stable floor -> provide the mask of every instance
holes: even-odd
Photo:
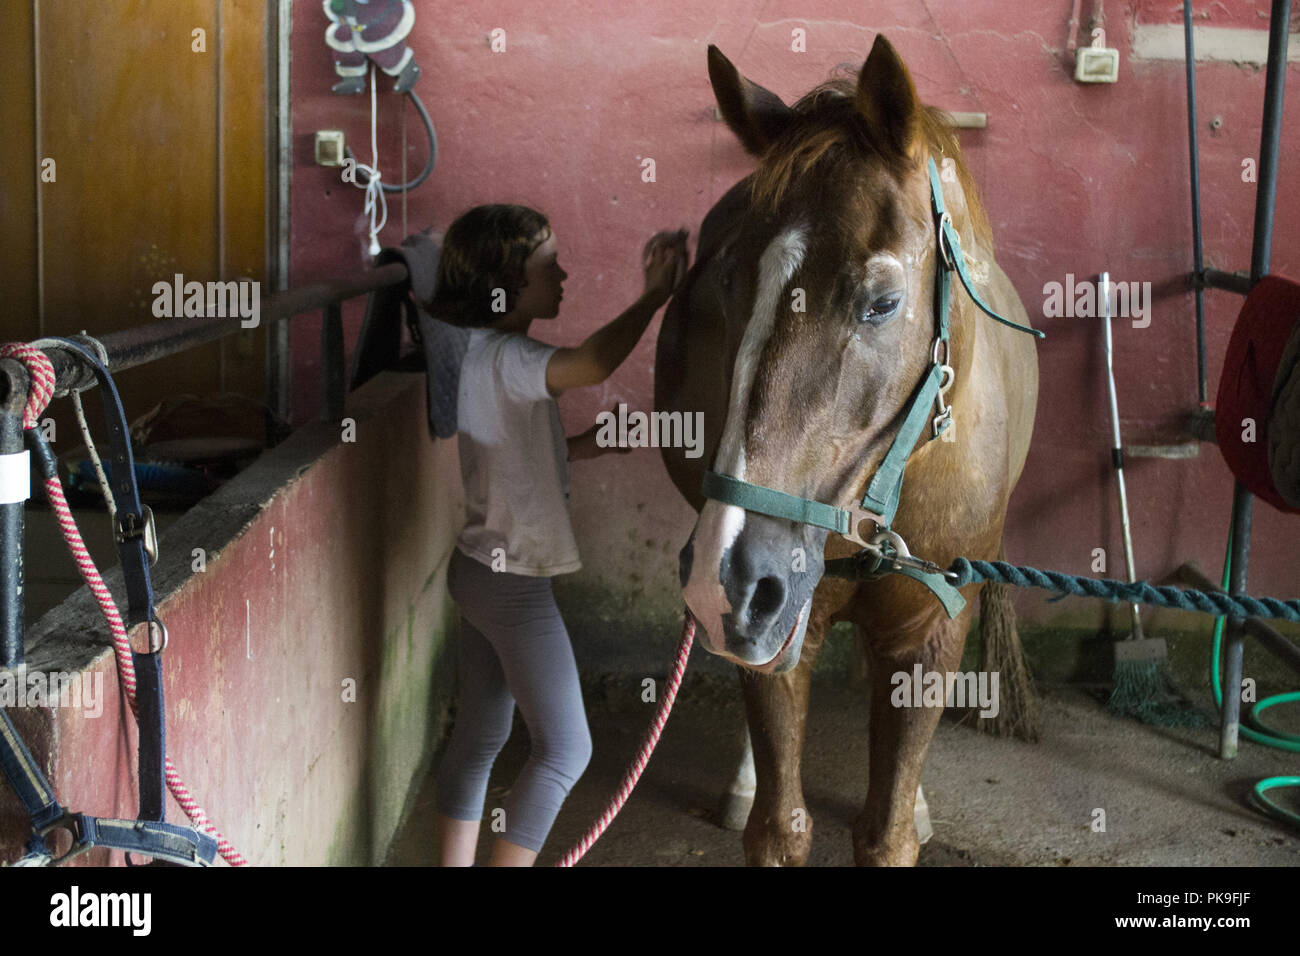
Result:
[[[1217,729],[1160,729],[1108,715],[1094,698],[1076,687],[1043,688],[1043,737],[1036,745],[988,737],[965,725],[943,720],[932,744],[923,780],[935,833],[919,854],[921,866],[1201,866],[1300,866],[1300,835],[1246,806],[1249,789],[1259,777],[1300,773],[1300,756],[1243,741],[1236,761],[1217,760]],[[738,683],[708,676],[693,680],[689,672],[656,752],[624,809],[579,866],[743,866],[740,833],[723,830],[713,820],[734,762],[743,712]],[[815,681],[804,760],[804,789],[815,832],[809,866],[852,866],[851,826],[865,798],[867,763],[866,699],[842,680]],[[625,677],[586,684],[584,690],[594,743],[594,758],[567,801],[537,862],[551,865],[582,836],[615,791],[650,722],[655,705],[641,702],[641,681]],[[435,865],[434,812],[435,775],[428,775],[389,854],[391,865]],[[487,804],[499,800],[527,757],[527,733],[517,715],[514,734],[495,765]],[[486,861],[492,834],[483,826],[478,860]],[[1093,832],[1097,808],[1105,810],[1105,832]],[[1276,801],[1296,811],[1300,798],[1282,796]]]

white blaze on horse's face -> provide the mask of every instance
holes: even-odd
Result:
[[[806,252],[807,228],[798,225],[782,231],[772,240],[760,259],[758,287],[751,316],[737,354],[727,418],[712,470],[741,479],[745,479],[745,428],[751,390],[762,352],[772,333],[779,304],[786,287],[802,263]],[[709,499],[702,510],[693,535],[694,548],[690,576],[683,593],[687,606],[705,632],[705,644],[711,652],[729,657],[723,646],[723,616],[732,610],[719,578],[723,557],[744,528],[746,512],[740,507]]]

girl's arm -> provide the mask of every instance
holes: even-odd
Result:
[[[568,389],[598,384],[606,380],[629,355],[658,309],[669,300],[684,269],[686,254],[684,233],[677,233],[672,241],[660,241],[650,247],[645,273],[646,287],[641,297],[618,317],[589,336],[579,347],[571,349],[560,348],[553,353],[547,365],[546,380],[548,390],[555,396]]]

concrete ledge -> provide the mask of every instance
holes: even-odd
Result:
[[[1193,30],[1196,60],[1229,62],[1262,66],[1267,63],[1268,30],[1220,27],[1195,26]],[[1179,24],[1159,24],[1155,25],[1139,25],[1134,28],[1132,54],[1135,59],[1186,61],[1184,27]],[[1290,34],[1287,62],[1300,62],[1300,34]]]
[[[446,661],[453,611],[442,577],[463,513],[456,443],[431,440],[424,422],[423,376],[386,373],[351,395],[347,415],[356,423],[354,440],[344,441],[340,425],[309,424],[177,521],[164,535],[153,577],[160,613],[172,636],[165,660],[169,752],[192,791],[224,834],[253,864],[374,864],[383,859],[412,785],[445,728],[455,663]],[[85,588],[37,622],[28,634],[27,669],[103,678],[102,715],[78,706],[8,709],[65,806],[98,816],[136,816],[135,727],[119,691],[106,625]],[[28,821],[14,795],[0,787],[0,859],[19,856]],[[105,580],[124,607],[121,572],[114,569]],[[97,850],[82,861],[106,865],[111,854]],[[185,820],[178,806],[169,800],[168,820]]]

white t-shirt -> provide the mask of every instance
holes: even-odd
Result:
[[[458,404],[459,451],[468,520],[458,539],[459,550],[484,564],[500,568],[503,548],[506,572],[532,576],[551,576],[580,570],[581,561],[571,525],[568,505],[569,479],[567,445],[557,405],[546,386],[546,365],[556,348],[519,334],[475,327],[471,332],[459,377]]]

